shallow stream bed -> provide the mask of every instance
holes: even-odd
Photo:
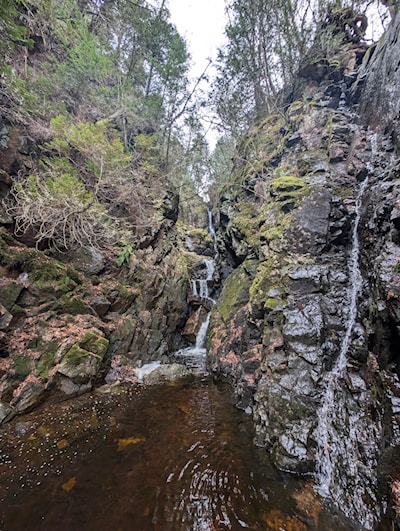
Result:
[[[279,473],[269,462],[265,450],[255,448],[252,442],[252,432],[250,418],[236,409],[230,388],[207,381],[198,380],[147,387],[142,386],[103,388],[92,394],[61,403],[43,406],[40,410],[16,419],[4,426],[0,434],[1,454],[0,531],[66,530],[196,531],[255,529],[295,531],[314,530],[334,531],[357,529],[341,516],[323,507],[310,481]]]

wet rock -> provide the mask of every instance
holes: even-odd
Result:
[[[103,318],[106,314],[108,311],[110,307],[110,301],[103,295],[98,295],[94,297],[89,301],[91,307],[94,309],[98,316]]]
[[[1,279],[0,284],[0,302],[9,312],[13,308],[23,288],[22,284],[18,282],[14,281],[10,279]]]
[[[282,313],[286,317],[286,322],[283,328],[283,334],[286,339],[300,342],[304,344],[312,344],[319,343],[323,332],[324,321],[318,297],[309,297],[308,300],[299,303],[299,307],[292,310],[286,310]]]
[[[0,424],[4,423],[10,420],[17,414],[14,408],[12,407],[8,404],[0,401]]]
[[[278,468],[300,473],[313,471],[320,447],[315,430],[328,383],[334,375],[341,349],[346,346],[346,376],[338,379],[337,400],[342,405],[334,427],[336,444],[329,450],[334,464],[332,496],[340,508],[369,525],[378,512],[364,500],[373,499],[377,471],[367,474],[368,467],[373,470],[384,439],[398,439],[398,421],[394,416],[388,423],[388,433],[383,428],[382,411],[393,408],[397,411],[397,393],[388,401],[379,380],[383,370],[400,374],[399,346],[400,342],[400,219],[399,215],[400,193],[395,185],[400,175],[390,138],[398,138],[398,97],[390,105],[390,120],[380,106],[369,124],[382,132],[385,124],[394,135],[378,135],[353,118],[356,108],[348,108],[349,88],[354,82],[366,46],[349,46],[335,57],[302,66],[300,74],[306,78],[297,83],[296,101],[289,100],[285,119],[290,125],[290,133],[282,124],[276,129],[277,118],[270,117],[257,125],[239,148],[232,177],[250,188],[224,193],[220,204],[221,232],[219,237],[231,268],[211,317],[208,362],[209,369],[233,383],[239,406],[246,405],[254,418],[257,444],[268,447]],[[355,310],[351,305],[355,249],[363,278]],[[282,148],[270,158],[268,143],[272,135]],[[394,34],[398,34],[398,28],[389,32],[393,56],[398,57]],[[368,176],[361,203],[357,201],[359,186]],[[257,265],[250,275],[244,266],[250,257]],[[350,427],[363,443],[351,445]],[[371,349],[377,357],[380,369],[372,369]],[[356,238],[352,231],[357,214],[361,216]],[[256,344],[261,344],[259,358],[249,355]],[[395,91],[390,80],[381,92]],[[351,498],[355,484],[359,490],[358,499]],[[296,189],[289,185],[301,181],[303,186]],[[374,75],[378,84],[379,68],[374,67]],[[349,336],[349,320],[356,316]],[[397,86],[398,68],[392,82]],[[393,60],[386,62],[394,72]],[[250,194],[262,188],[264,194]]]
[[[208,312],[203,306],[200,306],[188,319],[183,330],[182,335],[187,336],[189,340],[193,343],[195,343],[197,335],[200,329],[202,324],[205,320],[207,316]]]
[[[400,13],[398,9],[396,14],[385,34],[385,38],[380,40],[371,54],[365,58],[356,83],[352,90],[355,100],[361,93],[360,113],[370,126],[378,126],[381,131],[391,132],[398,146],[399,145],[400,131],[398,118],[400,110],[400,74],[398,66],[398,59],[400,52],[400,43],[398,37],[398,33],[400,22]]]
[[[124,356],[119,354],[113,357],[111,361],[111,368],[106,375],[105,380],[108,384],[112,384],[117,382],[132,383],[136,383],[138,380],[136,369],[136,357],[132,355],[129,357]]]
[[[304,420],[298,423],[288,423],[286,431],[280,436],[273,449],[274,461],[277,467],[285,471],[301,473],[312,472],[314,465],[313,460],[309,458],[310,453],[309,446],[309,434],[313,427],[314,423],[312,420]]]
[[[167,381],[175,381],[190,376],[191,372],[184,365],[178,364],[171,364],[167,365],[161,365],[156,368],[148,374],[144,376],[143,381],[146,384],[158,384]]]
[[[89,248],[82,248],[78,250],[69,250],[66,252],[55,256],[62,262],[72,262],[78,270],[88,275],[97,275],[103,271],[105,267],[105,256],[97,249],[91,247]]]
[[[30,411],[43,401],[46,390],[45,386],[42,381],[32,376],[28,376],[14,392],[14,397],[11,402],[11,405],[14,409],[16,413],[21,413]]]
[[[57,382],[57,389],[67,396],[69,397],[78,396],[82,394],[91,390],[92,389],[92,385],[90,381],[86,383],[82,384],[76,383],[68,377],[63,377],[61,376]]]

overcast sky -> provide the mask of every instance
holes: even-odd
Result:
[[[223,34],[225,25],[224,4],[224,0],[169,0],[169,7],[172,21],[177,27],[180,34],[185,37],[188,42],[193,64],[192,73],[195,76],[201,74],[207,62],[207,57],[211,56],[214,60],[216,55],[216,49],[223,43]]]

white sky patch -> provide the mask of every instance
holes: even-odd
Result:
[[[226,23],[225,6],[225,0],[168,0],[168,6],[171,16],[171,20],[176,26],[179,32],[187,41],[189,52],[191,56],[191,65],[190,76],[193,85],[202,74],[208,65],[210,59],[215,62],[218,48],[224,44],[225,38],[224,31]],[[205,116],[202,121],[206,133],[206,137],[210,147],[214,148],[219,135],[212,127]],[[207,83],[203,82],[198,86],[198,91],[208,92],[210,87]],[[210,66],[207,71],[207,75],[212,75],[213,70]]]
[[[176,26],[180,34],[185,37],[189,45],[189,50],[192,57],[192,66],[191,73],[193,77],[200,76],[208,62],[208,56],[215,60],[217,48],[222,45],[224,38],[224,29],[226,22],[224,8],[225,3],[224,0],[168,0],[169,8],[171,15],[171,20]]]

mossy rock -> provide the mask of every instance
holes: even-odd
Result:
[[[194,251],[199,254],[213,254],[213,240],[211,236],[207,230],[202,228],[193,228],[188,231],[188,236],[193,246]]]
[[[70,297],[66,293],[60,300],[61,306],[63,313],[74,315],[80,315],[93,314],[92,310],[81,298],[77,297]]]
[[[56,347],[52,348],[54,349],[49,350],[43,354],[37,364],[36,369],[36,375],[43,380],[47,380],[49,372],[55,365],[55,357]]]
[[[291,215],[282,210],[282,205],[271,201],[262,206],[259,216],[259,229],[261,241],[265,241],[270,242],[284,237],[286,230],[289,227],[291,219]]]
[[[195,227],[188,230],[188,234],[190,238],[210,241],[212,244],[212,238],[208,231],[206,229],[202,228]]]
[[[284,116],[279,114],[269,116],[252,129],[238,151],[238,158],[235,165],[236,167],[233,174],[233,179],[236,184],[247,182],[252,178],[262,176],[269,164],[281,156],[284,150],[286,137],[288,133]]]
[[[80,384],[88,382],[91,378],[95,377],[98,371],[107,347],[104,345],[108,345],[108,341],[106,339],[103,345],[103,350],[102,354],[90,352],[76,345],[75,345],[66,353],[59,366],[58,371],[61,374]]]
[[[271,182],[271,193],[277,195],[288,192],[294,192],[302,190],[307,186],[303,178],[289,175],[284,175],[276,178]]]
[[[102,357],[103,357],[107,349],[109,344],[108,340],[104,338],[99,336],[93,332],[87,332],[79,342],[79,347]]]
[[[50,290],[56,294],[56,296],[65,293],[74,289],[80,282],[79,276],[77,274],[73,269],[62,265],[52,261],[44,261],[40,260],[40,263],[31,266],[31,277],[39,289],[44,290]]]
[[[287,302],[283,299],[279,297],[274,298],[270,297],[269,297],[265,300],[264,305],[264,307],[265,313],[269,313],[275,311],[280,311],[284,309],[287,305]]]
[[[237,310],[246,305],[249,300],[249,291],[252,281],[252,277],[251,272],[252,268],[248,261],[246,261],[228,276],[224,283],[222,291],[214,308],[214,316],[217,312],[219,314],[224,324],[227,324],[232,318]]]
[[[262,318],[265,314],[283,307],[284,303],[282,296],[285,291],[285,284],[286,278],[283,274],[282,269],[283,264],[280,264],[278,259],[274,257],[261,262],[258,267],[256,274],[249,291],[250,298],[249,299],[252,315],[258,318]]]
[[[24,378],[34,371],[35,367],[35,364],[32,358],[25,356],[21,354],[13,354],[12,357],[13,363],[13,367],[15,374],[18,378]]]
[[[48,257],[42,252],[35,249],[21,247],[17,247],[15,243],[6,238],[4,234],[0,234],[0,264],[6,267],[10,270],[24,272],[29,274],[29,278],[41,291],[50,291],[57,294],[65,293],[73,289],[78,285],[82,284],[81,278],[77,271],[71,266],[62,264],[56,260]],[[6,244],[14,243],[13,248]]]
[[[230,232],[234,234],[236,238],[242,240],[251,248],[256,248],[260,242],[260,237],[259,228],[260,222],[255,203],[242,201],[237,204],[237,211],[230,221],[229,228]]]
[[[13,314],[15,314],[11,310],[19,296],[23,288],[21,284],[13,281],[2,284],[0,291],[0,303],[8,310]]]
[[[299,114],[303,114],[305,105],[305,102],[301,100],[296,100],[289,106],[286,112],[287,116],[289,117],[294,116]]]
[[[309,186],[305,183],[304,178],[287,175],[286,175],[275,178],[271,183],[270,192],[275,201],[280,204],[280,209],[287,214],[289,212],[298,206],[301,200],[309,191]]]

